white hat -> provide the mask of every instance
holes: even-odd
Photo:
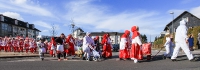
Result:
[[[90,32],[87,32],[86,35],[87,36],[91,34]]]
[[[186,23],[186,21],[185,20],[181,20],[180,23],[180,25],[185,25]]]

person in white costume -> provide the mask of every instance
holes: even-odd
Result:
[[[171,57],[173,53],[173,49],[174,45],[173,40],[173,36],[171,35],[168,37],[166,37],[166,41],[164,45],[166,51],[163,56],[163,59],[170,58],[171,58]]]
[[[181,47],[185,53],[190,61],[196,61],[195,58],[194,58],[192,53],[191,53],[187,44],[187,32],[186,21],[185,20],[181,20],[180,23],[180,25],[178,27],[176,31],[175,38],[175,45],[177,46],[175,46],[173,54],[171,58],[172,61],[176,61],[176,58]]]
[[[90,49],[95,49],[91,46],[94,46],[94,41],[91,37],[89,32],[87,32],[85,37],[83,39],[83,50],[84,54],[83,59],[87,58],[86,59],[88,62],[90,59],[91,52]]]

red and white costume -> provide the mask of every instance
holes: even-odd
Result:
[[[48,46],[50,47],[49,51],[50,49],[50,55],[54,57],[56,53],[56,43],[54,37],[51,37],[51,41]]]
[[[29,42],[29,48],[31,53],[34,53],[34,48],[36,47],[34,43],[34,40],[30,39]]]
[[[29,38],[27,37],[24,42],[24,47],[26,51],[27,54],[29,50],[29,45],[30,47],[29,42]]]
[[[20,38],[19,45],[18,53],[19,52],[23,52],[24,43],[23,38]]]
[[[10,38],[8,38],[8,41],[6,47],[8,48],[6,48],[8,52],[11,52],[12,43]]]
[[[13,39],[15,40],[12,40],[12,45],[15,53],[17,51],[19,47],[18,46],[19,44],[17,39]]]
[[[2,41],[3,43],[1,36],[0,38],[0,52],[2,49]]]
[[[142,47],[141,49],[142,43],[140,37],[140,33],[138,31],[138,27],[137,26],[134,26],[131,28],[132,34],[133,32],[132,37],[132,42],[131,53],[130,58],[135,61],[133,62],[136,63],[138,62],[138,60],[142,60],[143,58],[142,51]]]
[[[105,34],[103,37],[102,43],[103,47],[102,57],[107,58],[111,58],[112,56],[112,49],[111,51],[112,47],[111,40],[109,37],[109,34]]]
[[[70,44],[69,45],[69,47],[70,48],[66,49],[66,53],[69,55],[75,55],[75,50],[74,49],[75,45],[75,41],[71,34],[67,36],[69,37],[66,38],[66,43]]]
[[[121,59],[125,59],[130,58],[129,53],[129,49],[131,45],[129,44],[131,43],[129,35],[130,35],[130,31],[128,30],[126,30],[124,34],[123,34],[121,38],[120,45],[119,58]]]
[[[2,48],[3,48],[6,53],[7,51],[7,39],[5,37],[2,42]]]

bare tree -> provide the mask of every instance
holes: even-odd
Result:
[[[51,28],[50,32],[51,36],[55,37],[57,34],[56,28],[55,24],[51,24]]]

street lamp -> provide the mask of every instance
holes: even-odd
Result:
[[[170,12],[170,15],[171,13],[173,17],[172,22],[172,34],[174,31],[173,23],[174,17],[174,12]]]

